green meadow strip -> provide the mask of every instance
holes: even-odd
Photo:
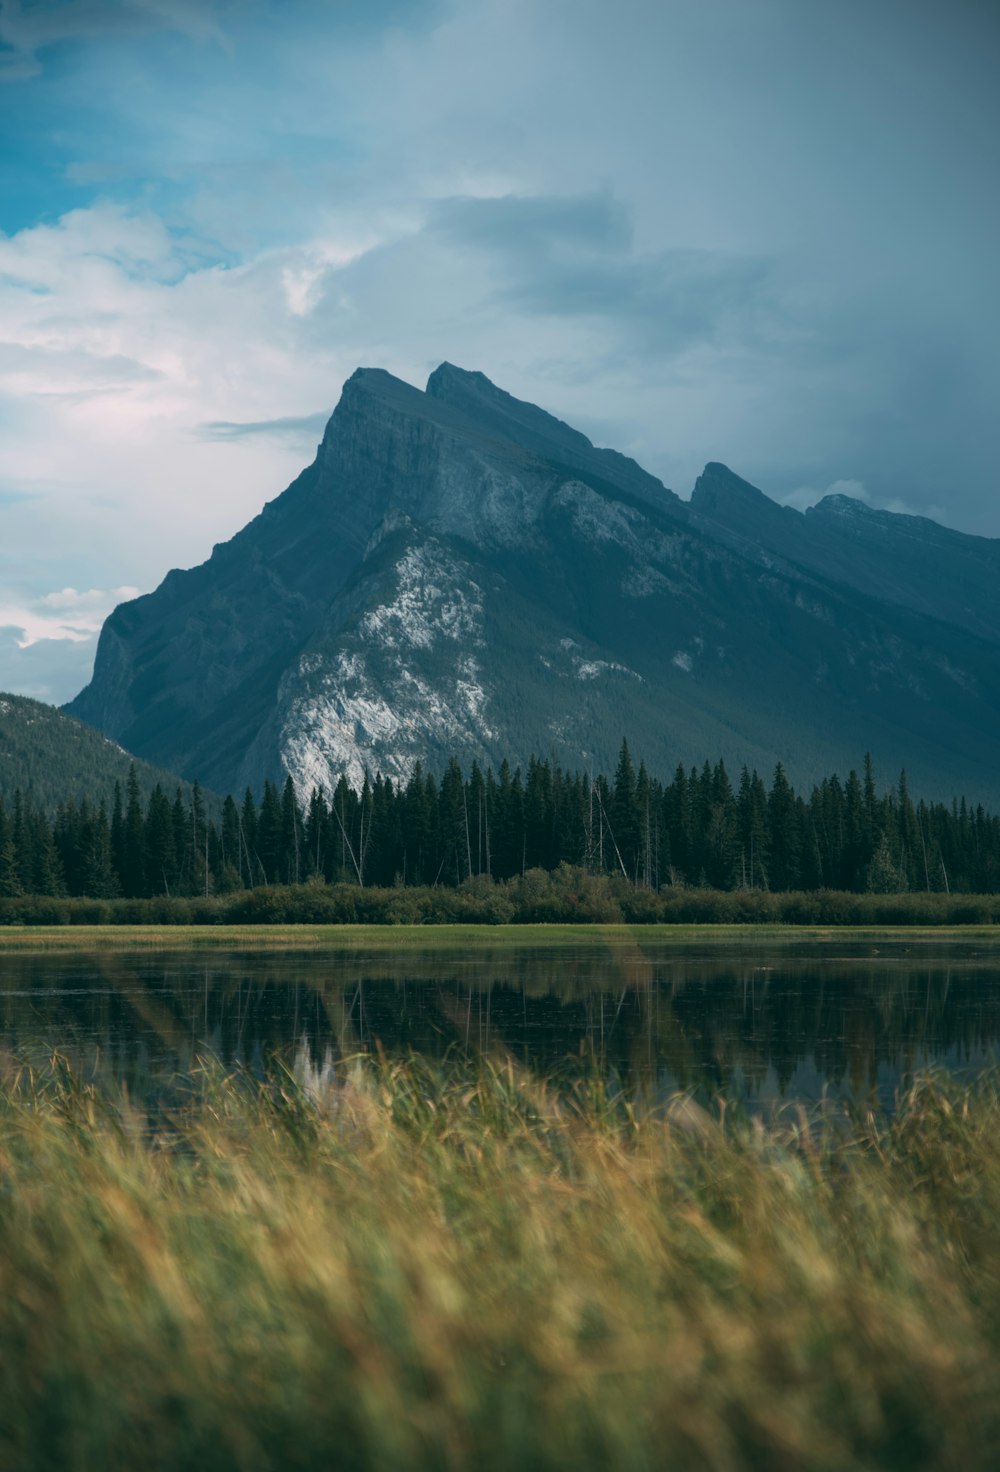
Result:
[[[896,942],[938,946],[975,943],[1000,949],[1000,932],[993,926],[847,926],[687,924],[665,925],[539,924],[489,926],[452,924],[432,925],[164,925],[0,926],[0,954],[32,950],[195,950],[258,951],[294,949],[376,950],[383,951],[544,948],[548,949],[667,945],[754,946]]]

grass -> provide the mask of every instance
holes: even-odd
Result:
[[[788,1115],[767,1125],[704,1112],[687,1099],[646,1110],[587,1076],[546,1083],[499,1063],[355,1062],[310,1090],[281,1073],[264,1083],[202,1071],[186,1106],[151,1121],[122,1095],[76,1078],[57,1057],[39,1070],[8,1061],[0,1091],[0,1466],[22,1469],[487,1469],[816,1469],[994,1467],[1000,1424],[1000,1081],[991,1078],[966,1091],[934,1076],[914,1083],[891,1118]]]
[[[906,944],[945,946],[959,942],[1000,943],[1000,930],[995,926],[814,926],[791,924],[548,924],[476,925],[277,924],[273,925],[158,925],[28,926],[0,925],[0,953],[31,950],[181,950],[210,949],[240,951],[301,949],[364,950],[375,947],[380,951],[593,947],[628,944],[730,945],[739,942],[763,945],[817,943],[844,945],[860,942],[900,941]]]

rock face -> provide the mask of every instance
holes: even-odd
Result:
[[[443,363],[422,392],[379,370],[361,369],[348,381],[313,464],[251,523],[196,569],[171,572],[155,592],[116,609],[102,631],[93,680],[68,708],[143,756],[226,792],[290,774],[301,792],[371,771],[405,779],[418,759],[437,767],[451,755],[488,762],[548,751],[572,766],[609,766],[624,735],[657,770],[720,756],[769,770],[779,758],[798,780],[858,764],[867,749],[888,774],[905,764],[914,786],[930,795],[1000,797],[1000,544],[832,496],[805,515],[780,507],[721,465],[709,464],[687,504],[635,464],[474,374]]]

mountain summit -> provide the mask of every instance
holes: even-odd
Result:
[[[146,758],[230,791],[290,773],[301,792],[371,771],[405,779],[419,760],[437,767],[451,754],[484,762],[550,751],[571,765],[612,764],[623,734],[660,770],[716,755],[768,769],[780,758],[798,779],[857,764],[866,748],[891,767],[905,764],[929,795],[960,788],[995,801],[1000,793],[996,735],[1000,693],[1000,544],[851,503],[850,516],[830,497],[806,515],[781,507],[720,464],[708,464],[688,504],[625,456],[601,448],[542,409],[514,398],[477,373],[443,363],[421,391],[378,369],[359,369],[347,382],[313,463],[253,521],[194,570],[170,572],[156,592],[116,608],[101,633],[93,680],[68,708]]]

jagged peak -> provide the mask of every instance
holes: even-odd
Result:
[[[446,404],[488,432],[515,444],[528,453],[595,475],[603,475],[618,486],[677,516],[683,508],[675,494],[630,458],[612,450],[596,447],[587,436],[533,403],[519,399],[499,387],[480,371],[463,369],[445,361],[428,377],[427,397]]]
[[[482,371],[465,369],[445,359],[429,376],[426,387],[426,392],[433,397],[446,397],[448,389],[455,385],[474,385],[477,389],[508,397]]]
[[[483,426],[474,415],[446,399],[434,398],[415,386],[381,368],[358,367],[344,385],[340,399],[327,425],[321,450],[335,453],[338,428],[347,421],[373,416],[384,420],[387,411],[390,418],[425,421],[449,432],[467,437],[483,438]]]
[[[464,369],[444,361],[429,377],[426,392],[429,397],[446,403],[480,422],[488,422],[493,429],[529,449],[542,449],[543,440],[550,453],[553,444],[577,453],[591,453],[595,447],[585,435],[531,402],[521,400],[496,385],[481,371]]]
[[[692,508],[705,514],[710,514],[724,507],[743,506],[766,512],[788,512],[790,508],[782,507],[758,488],[738,475],[722,462],[708,462],[696,483],[691,499]]]
[[[360,396],[372,396],[389,401],[398,406],[407,406],[413,409],[418,408],[425,401],[425,395],[417,388],[380,367],[358,367],[345,383],[342,391],[341,402],[352,400]]]
[[[808,509],[808,514],[865,517],[878,517],[880,512],[858,498],[841,493],[832,493],[824,496],[813,506]]]

